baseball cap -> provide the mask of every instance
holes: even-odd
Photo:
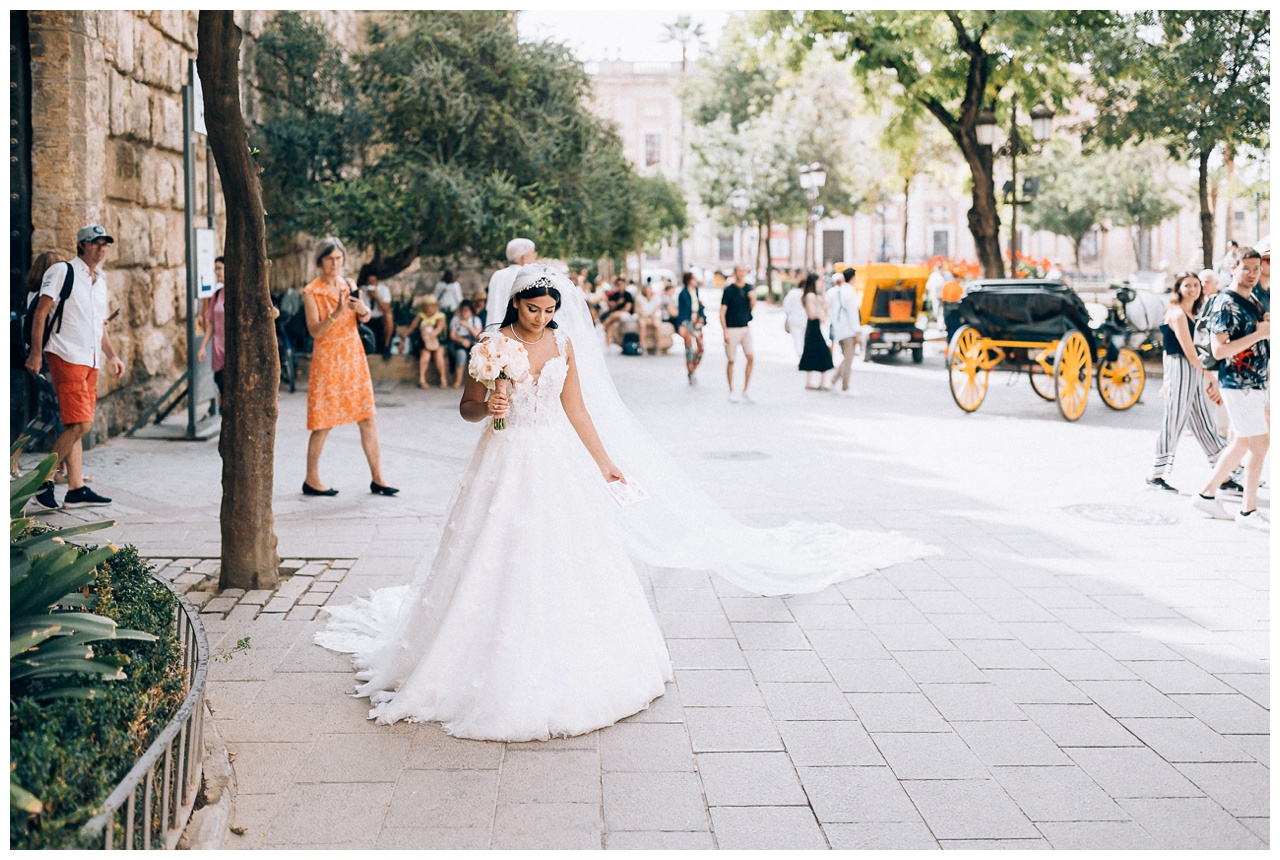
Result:
[[[95,224],[89,224],[79,229],[77,236],[76,243],[89,242],[95,241],[99,239],[104,239],[109,243],[114,243],[114,238],[107,234],[106,230],[101,225]]]

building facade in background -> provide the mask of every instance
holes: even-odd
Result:
[[[724,227],[718,214],[702,206],[688,180],[687,128],[679,100],[680,64],[607,61],[588,64],[594,87],[593,107],[599,116],[616,123],[628,157],[641,173],[660,172],[684,187],[689,204],[691,230],[683,245],[683,265],[722,271],[730,269],[736,260],[755,261],[758,240],[754,228]],[[816,265],[826,268],[837,262],[858,263],[882,261],[919,263],[936,256],[975,260],[977,256],[967,221],[970,197],[924,174],[915,179],[908,197],[898,193],[869,211],[818,220],[813,246]],[[1186,203],[1180,212],[1151,232],[1151,260],[1155,269],[1169,273],[1202,266],[1195,174],[1185,165],[1174,165],[1171,171],[1175,186],[1184,190]],[[1082,242],[1080,273],[1087,278],[1129,279],[1139,266],[1129,229],[1098,227]],[[1221,254],[1229,237],[1246,244],[1270,232],[1268,201],[1237,201],[1215,221],[1215,261]],[[1035,258],[1049,258],[1068,271],[1074,268],[1074,247],[1067,237],[1019,228],[1019,249]],[[789,269],[802,267],[806,236],[803,225],[774,225],[770,243],[774,267]],[[673,244],[647,250],[644,267],[677,269],[678,252]],[[1002,246],[1007,248],[1011,217],[1007,205],[1001,213]],[[1009,164],[996,161],[997,185],[1008,179]],[[967,173],[957,159],[956,175]],[[627,261],[634,271],[634,254]]]

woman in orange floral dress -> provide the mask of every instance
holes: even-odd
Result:
[[[330,429],[343,424],[357,423],[371,475],[370,492],[392,496],[399,490],[386,485],[382,476],[372,383],[357,324],[370,318],[370,310],[360,298],[353,283],[342,275],[346,252],[338,238],[328,237],[317,245],[314,259],[322,274],[304,288],[303,297],[307,325],[314,342],[309,373],[307,404],[307,427],[311,432],[308,443],[306,476],[302,488],[303,495],[333,496],[339,492],[320,482],[318,469],[321,452]]]

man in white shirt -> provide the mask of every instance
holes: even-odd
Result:
[[[506,255],[510,265],[494,273],[490,278],[486,308],[486,325],[500,325],[506,312],[510,291],[520,267],[536,262],[537,258],[535,245],[531,240],[524,238],[515,238],[507,244]]]
[[[841,392],[848,392],[855,347],[860,326],[860,315],[857,293],[851,283],[857,274],[853,268],[847,268],[838,275],[835,284],[826,293],[827,306],[832,340],[839,343],[842,356],[841,363],[833,379],[833,389],[836,380],[841,382]]]
[[[440,304],[440,308],[450,320],[457,311],[463,300],[462,288],[451,270],[445,270],[441,279],[434,288],[434,296]]]
[[[82,439],[92,427],[96,401],[97,379],[103,356],[109,361],[114,378],[122,378],[125,368],[112,347],[106,328],[109,305],[105,274],[100,270],[110,244],[115,241],[101,225],[93,224],[81,228],[77,235],[77,255],[71,262],[52,265],[46,272],[33,313],[31,350],[25,366],[32,375],[39,375],[46,361],[59,403],[64,429],[54,442],[53,450],[68,467],[68,491],[65,498],[66,508],[110,504],[111,500],[98,494],[84,484],[82,468]],[[60,509],[55,499],[53,480],[45,481],[33,502],[48,511]],[[74,275],[72,290],[65,300],[60,297],[69,266]],[[50,330],[46,339],[46,325]]]

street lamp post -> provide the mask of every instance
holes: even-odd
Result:
[[[1007,146],[1011,160],[1011,181],[1009,185],[1009,198],[1012,208],[1009,246],[1011,259],[1011,275],[1016,269],[1016,259],[1019,249],[1017,221],[1018,207],[1030,201],[1018,199],[1017,158],[1021,147],[1017,123],[1017,98],[1015,94],[1011,100],[1011,130]],[[1038,143],[1046,141],[1052,135],[1053,110],[1043,104],[1038,104],[1031,112],[1033,142]],[[996,119],[992,111],[982,111],[976,121],[976,134],[979,145],[990,147],[994,145]]]
[[[818,220],[822,213],[816,202],[826,181],[826,173],[820,163],[815,162],[801,167],[799,171],[800,184],[809,202],[809,210],[806,241],[802,265],[811,271],[814,267],[810,263],[816,256],[816,245],[814,235]]]

